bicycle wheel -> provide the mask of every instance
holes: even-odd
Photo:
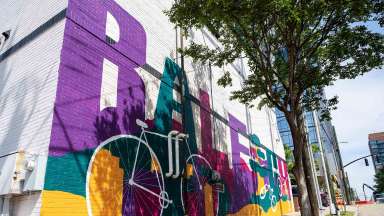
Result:
[[[268,184],[264,184],[264,185],[260,190],[260,195],[259,195],[261,200],[264,200],[267,195],[267,194],[269,191],[269,186]]]
[[[162,214],[163,208],[166,208],[169,203],[168,196],[164,189],[164,181],[161,167],[157,157],[147,143],[134,136],[128,135],[121,135],[112,137],[105,141],[96,148],[89,163],[88,167],[86,183],[86,196],[88,215],[119,215],[146,216],[153,215],[158,216]],[[115,208],[115,211],[110,210]]]
[[[183,175],[181,179],[180,189],[181,193],[181,200],[182,206],[186,215],[192,216],[196,216],[205,215],[205,208],[215,215],[217,215],[218,207],[218,194],[216,191],[215,187],[207,183],[210,178],[212,173],[212,169],[209,163],[202,155],[192,154],[187,158],[186,163],[186,167],[183,171]]]

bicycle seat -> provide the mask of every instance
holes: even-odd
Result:
[[[148,126],[145,122],[140,120],[141,119],[136,119],[136,124],[139,126],[143,128],[148,128]]]

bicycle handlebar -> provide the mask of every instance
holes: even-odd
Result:
[[[174,140],[178,139],[180,137],[182,139],[188,139],[189,137],[189,135],[187,134],[185,134],[175,130],[170,131],[168,135],[165,135],[158,133],[146,130],[144,130],[148,128],[148,124],[143,121],[139,119],[136,119],[136,124],[142,128],[145,132],[145,133],[152,134],[159,136],[163,138],[169,139],[170,138]],[[172,136],[174,135],[175,137]]]
[[[145,122],[140,120],[141,119],[136,119],[136,124],[142,128],[148,128],[148,126]]]

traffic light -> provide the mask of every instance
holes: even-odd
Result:
[[[376,161],[379,165],[380,162],[380,158],[379,155],[374,156],[376,157]]]
[[[367,158],[363,159],[365,160],[365,165],[368,166],[369,166],[369,163]]]

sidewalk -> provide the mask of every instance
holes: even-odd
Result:
[[[359,208],[357,205],[347,205],[346,207],[346,211],[354,212],[354,216],[358,216]],[[325,216],[330,213],[329,208],[325,208],[327,209],[321,210],[321,214],[319,215],[324,216]],[[284,216],[300,216],[300,212],[292,212],[294,213],[285,214]],[[342,206],[341,205],[339,212],[344,211],[344,207]]]
[[[359,215],[357,216],[382,216],[383,214],[384,208],[384,204],[378,204],[374,203],[376,204],[360,205],[359,208]]]
[[[347,205],[346,208],[346,210],[354,213],[354,216],[358,216],[359,214],[359,206],[357,205]],[[344,211],[344,207],[341,207],[340,211]]]

